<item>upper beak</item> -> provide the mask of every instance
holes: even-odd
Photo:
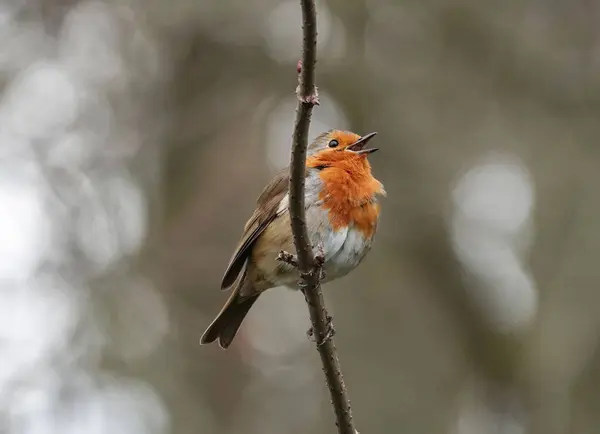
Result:
[[[355,142],[346,148],[346,150],[349,150],[358,154],[369,154],[374,152],[378,150],[378,148],[365,148],[365,145],[378,133],[373,132],[363,136]]]

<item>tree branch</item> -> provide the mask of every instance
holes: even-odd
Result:
[[[281,260],[295,259],[301,276],[300,284],[308,305],[312,326],[311,330],[317,345],[330,394],[339,434],[357,434],[353,422],[351,408],[343,378],[336,348],[332,339],[333,331],[331,320],[326,311],[320,283],[322,266],[324,259],[321,251],[315,259],[307,230],[305,216],[305,198],[304,194],[306,157],[308,141],[308,134],[313,105],[319,105],[315,81],[316,47],[317,34],[315,0],[300,0],[303,20],[303,46],[302,61],[298,63],[299,85],[297,89],[298,103],[293,138],[290,171],[290,209],[291,225],[297,255],[296,259],[280,255]]]

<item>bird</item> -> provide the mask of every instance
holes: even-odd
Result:
[[[327,283],[346,275],[360,264],[371,249],[380,218],[380,203],[377,197],[386,195],[383,184],[373,176],[368,157],[379,149],[366,146],[377,133],[371,133],[361,136],[352,132],[340,130],[329,130],[316,137],[307,149],[305,177],[305,216],[309,240],[316,255],[320,254],[323,261],[323,283]],[[231,294],[220,311],[199,340],[201,345],[217,342],[222,349],[227,349],[231,344],[246,315],[257,300],[266,290],[277,287],[298,288],[298,270],[291,264],[278,260],[278,254],[283,251],[294,254],[295,250],[291,228],[289,208],[289,166],[276,174],[258,197],[255,211],[245,225],[243,234],[229,262],[221,282],[221,290],[231,289]]]

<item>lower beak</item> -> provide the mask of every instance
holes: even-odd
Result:
[[[345,149],[354,152],[358,154],[369,154],[377,151],[379,148],[365,148],[368,142],[378,133],[373,132],[363,136],[351,145]]]
[[[361,150],[355,152],[358,154],[368,154],[373,153],[379,150],[379,148],[368,148]]]

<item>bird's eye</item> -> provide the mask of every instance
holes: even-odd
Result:
[[[339,144],[340,143],[336,140],[331,140],[328,144],[328,145],[330,148],[334,148],[338,146]]]

